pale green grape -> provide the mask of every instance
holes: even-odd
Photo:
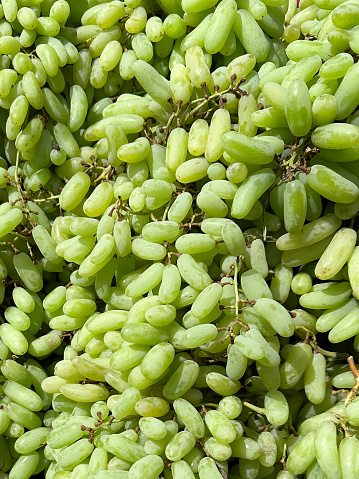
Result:
[[[320,425],[315,435],[314,442],[314,448],[316,457],[319,464],[322,469],[329,478],[333,477],[341,477],[340,467],[336,439],[336,427],[331,421],[323,421]]]

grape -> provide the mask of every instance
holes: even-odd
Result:
[[[358,93],[355,89],[358,7],[327,0],[314,3],[276,0],[203,2],[141,1],[54,0],[4,0],[1,7],[0,170],[1,217],[0,292],[5,309],[0,330],[0,475],[14,479],[42,474],[48,479],[60,477],[234,477],[355,476],[358,420],[354,362],[346,366],[343,352],[358,348],[357,207],[358,197]],[[331,387],[349,390],[331,395]]]
[[[212,163],[220,158],[223,153],[223,145],[221,144],[221,140],[222,136],[230,130],[230,116],[229,112],[225,109],[221,109],[216,112],[213,116],[211,122],[205,152],[205,156],[208,161]]]

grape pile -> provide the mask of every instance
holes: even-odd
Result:
[[[303,479],[359,479],[359,311],[359,248],[357,241],[359,202],[359,0],[283,0],[4,0],[0,1],[0,367],[0,479]]]

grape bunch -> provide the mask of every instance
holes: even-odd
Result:
[[[0,479],[359,479],[359,248],[357,240],[359,204],[359,3],[353,0],[267,0],[2,0],[0,4],[0,437]]]

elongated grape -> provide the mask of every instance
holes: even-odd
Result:
[[[289,472],[293,474],[300,474],[306,470],[315,458],[314,441],[315,436],[315,432],[310,432],[299,441],[294,448],[291,452],[288,458],[287,463],[287,467]]]
[[[329,478],[341,478],[341,474],[336,438],[336,427],[331,421],[323,421],[316,432],[314,440],[314,447],[317,460],[322,469]]]
[[[291,82],[286,92],[285,107],[285,112],[289,127],[292,133],[296,136],[304,136],[309,132],[311,124],[311,118],[312,114],[311,109],[311,104],[309,92],[306,84],[303,79],[298,79]]]

